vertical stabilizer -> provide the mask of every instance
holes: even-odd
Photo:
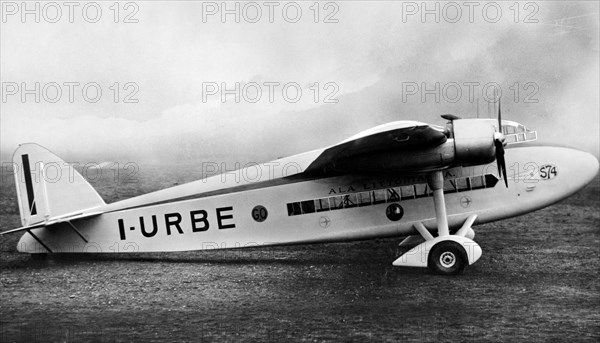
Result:
[[[74,167],[39,145],[33,143],[21,144],[13,156],[13,163],[16,186],[22,225],[26,226],[44,222],[48,219],[89,210],[105,205],[104,201],[87,181],[76,171]]]

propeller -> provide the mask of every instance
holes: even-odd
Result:
[[[502,133],[501,116],[501,104],[499,98],[498,115],[498,131],[494,133],[494,142],[496,150],[496,159],[498,167],[498,174],[502,175],[505,184],[508,189],[508,183],[507,178],[504,147],[506,146],[506,142],[504,134]]]

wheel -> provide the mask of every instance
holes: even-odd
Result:
[[[462,246],[458,243],[453,241],[443,241],[436,244],[431,250],[428,257],[428,268],[435,273],[445,275],[455,275],[461,272],[467,264],[468,260],[466,252]]]

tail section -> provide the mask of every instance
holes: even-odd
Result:
[[[21,144],[13,155],[13,162],[15,170],[15,179],[22,225],[28,226],[51,221],[56,218],[84,213],[105,205],[104,201],[88,182],[76,171],[74,167],[39,145],[33,143]]]

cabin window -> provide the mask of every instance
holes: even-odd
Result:
[[[458,191],[456,183],[456,180],[445,180],[444,183],[444,193],[453,193]]]
[[[485,188],[485,186],[483,176],[475,176],[477,177],[472,177],[470,180],[471,185],[471,189],[475,190],[477,189],[481,189]]]
[[[357,193],[353,193],[299,202],[287,203],[288,216],[321,212],[346,208],[360,207],[379,204],[387,202],[397,202],[401,200],[407,200],[432,196],[432,192],[427,183],[422,183],[414,185],[407,185],[396,188],[389,188]],[[492,174],[481,175],[468,178],[449,179],[444,181],[444,193],[450,193],[481,189],[494,187],[499,181],[498,177]]]
[[[361,192],[363,193],[358,193],[358,206],[367,206],[371,205],[371,193],[369,192]]]
[[[469,181],[468,183],[468,178],[460,178],[455,180],[456,181],[456,185],[459,192],[466,191],[470,190]]]
[[[403,186],[400,188],[401,194],[401,199],[403,200],[414,199],[415,197],[415,190],[414,185],[406,185],[408,186]]]
[[[302,214],[301,207],[299,202],[294,202],[296,203],[289,203],[287,204],[288,212],[288,216],[298,215]]]
[[[314,213],[315,211],[315,204],[314,200],[311,200],[307,201],[303,201],[301,202],[302,212],[304,214],[310,213]]]
[[[317,212],[329,211],[329,202],[328,198],[323,198],[315,201],[316,209]]]
[[[356,207],[357,205],[357,198],[356,194],[348,194],[344,196],[343,197],[343,207],[346,208]]]
[[[393,188],[388,188],[387,191],[387,202],[395,202],[400,201],[400,194],[398,193],[399,189]]]
[[[417,198],[426,197],[430,195],[430,191],[428,185],[426,184],[418,184],[416,185],[415,186],[415,194]]]
[[[386,190],[384,189],[380,190],[376,190],[372,192],[372,204],[376,204],[383,203],[386,201],[385,195],[386,197]]]
[[[343,208],[342,196],[336,196],[334,197],[330,197],[329,200],[330,209],[333,210],[335,210]]]

